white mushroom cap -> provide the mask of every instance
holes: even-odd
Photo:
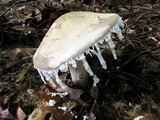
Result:
[[[100,13],[84,12],[72,12],[65,14],[60,17],[54,22],[45,36],[41,44],[37,50],[33,58],[33,60],[35,68],[37,68],[45,70],[50,70],[59,68],[61,65],[81,54],[85,52],[89,49],[90,46],[92,46],[107,35],[107,33],[112,32],[111,30],[114,25],[115,27],[115,25],[120,18],[117,14],[104,14]],[[122,39],[123,38],[119,35],[120,39]],[[122,28],[123,27],[122,23],[118,25],[122,24]]]
[[[94,85],[95,87],[99,80],[94,74],[91,69],[88,63],[84,54],[85,53],[90,55],[95,54],[98,58],[100,62],[100,63],[104,69],[108,69],[106,63],[101,54],[101,52],[98,43],[102,44],[105,42],[107,42],[112,52],[114,59],[117,59],[116,53],[114,49],[115,45],[113,41],[112,42],[111,34],[112,32],[116,33],[118,37],[120,40],[123,38],[120,27],[124,26],[123,22],[120,16],[116,14],[107,14],[88,12],[72,12],[65,14],[60,17],[54,22],[45,36],[39,47],[34,55],[33,60],[34,66],[38,71],[41,76],[41,77],[44,82],[44,84],[46,80],[50,82],[55,88],[56,86],[55,82],[53,82],[52,77],[55,76],[56,80],[56,81],[62,89],[66,89],[65,88],[63,84],[58,75],[58,70],[62,70],[60,71],[65,72],[68,70],[69,65],[72,67],[77,68],[77,62],[75,61],[82,61],[85,69],[89,74],[90,76],[94,76],[93,79],[94,80],[93,87]],[[82,72],[80,72],[76,74],[85,74]],[[75,78],[79,80],[79,75]],[[92,49],[89,48],[91,47]],[[71,73],[71,68],[70,71]]]

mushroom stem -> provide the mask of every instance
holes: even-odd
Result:
[[[88,74],[84,67],[83,66],[83,62],[81,61],[77,61],[77,67],[75,68],[76,67],[72,67],[72,65],[67,66],[69,67],[69,69],[73,83],[79,86],[85,87],[83,86],[87,85],[85,84],[87,81]]]
[[[77,84],[77,83],[79,80],[78,74],[76,68],[72,67],[72,65],[68,65],[71,77],[73,83],[76,84]]]
[[[81,57],[81,59],[83,63],[83,65],[85,69],[89,74],[91,76],[93,76],[93,80],[94,80],[93,86],[97,87],[96,86],[96,85],[99,81],[99,79],[93,72],[88,63],[84,54],[82,54]]]

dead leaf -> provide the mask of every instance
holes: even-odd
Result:
[[[46,113],[39,108],[36,108],[31,114],[28,119],[29,120],[44,120],[47,113]]]
[[[4,104],[5,97],[1,97],[3,98],[0,98],[0,107],[3,108]]]
[[[1,106],[0,108],[0,120],[6,120],[4,119],[9,120],[16,120],[16,117],[15,119],[13,115],[9,113],[8,109],[2,110]]]
[[[26,118],[26,116],[22,109],[20,108],[19,103],[14,103],[10,105],[9,108],[4,109],[4,111],[0,106],[0,120],[22,120]]]

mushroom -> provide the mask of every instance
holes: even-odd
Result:
[[[62,92],[67,91],[66,86],[63,80],[58,76],[59,71],[64,72],[70,72],[72,81],[77,85],[83,85],[85,82],[87,74],[93,77],[93,86],[97,87],[96,86],[99,81],[99,79],[93,72],[88,63],[86,59],[86,55],[91,56],[96,55],[99,60],[101,65],[103,69],[107,69],[106,63],[101,53],[102,52],[99,46],[99,44],[109,43],[108,44],[113,55],[114,59],[117,59],[114,42],[112,41],[111,34],[115,32],[120,40],[124,39],[123,38],[120,27],[123,28],[124,24],[120,16],[116,14],[109,14],[89,12],[70,12],[65,14],[60,17],[54,22],[45,36],[39,47],[33,56],[33,60],[34,66],[38,71],[44,83],[49,82],[53,88],[55,88],[58,92]]]

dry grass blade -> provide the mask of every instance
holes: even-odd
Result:
[[[7,69],[14,66],[14,65],[18,64],[18,61],[13,61],[9,62],[6,66],[6,70]]]
[[[16,76],[16,81],[15,82],[17,83],[21,81],[25,78],[25,76],[28,72],[30,69],[32,64],[29,64],[26,68],[22,68],[24,69]]]

